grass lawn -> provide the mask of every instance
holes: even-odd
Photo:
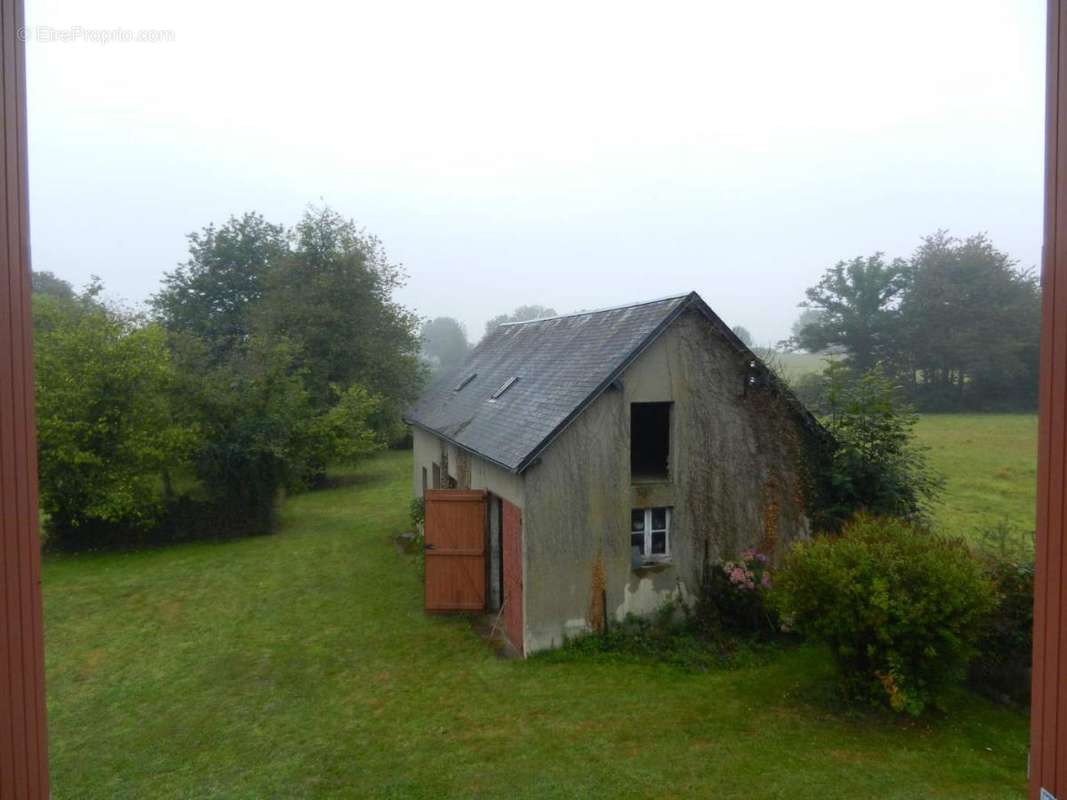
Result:
[[[1011,798],[1024,796],[1027,718],[961,692],[945,718],[922,723],[836,717],[812,699],[828,676],[828,659],[818,648],[787,649],[765,664],[699,673],[651,662],[536,658],[523,662],[498,660],[462,618],[430,618],[422,613],[419,575],[410,557],[396,553],[390,538],[407,527],[410,456],[392,452],[369,463],[341,487],[291,498],[285,505],[282,530],[273,536],[136,553],[46,559],[44,577],[53,797],[90,798],[506,797],[511,798],[659,797],[768,798]]]
[[[1035,414],[1014,414],[960,415],[923,415],[917,427],[919,441],[930,448],[928,455],[933,466],[947,478],[943,500],[935,512],[935,520],[943,530],[973,538],[980,531],[1002,522],[1027,535],[1033,534],[1035,520],[1037,419]]]
[[[784,352],[774,351],[768,358],[769,362],[775,366],[786,379],[794,380],[806,374],[820,372],[826,368],[830,358],[824,354],[814,354],[802,352]]]

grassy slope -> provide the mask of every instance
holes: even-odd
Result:
[[[931,464],[948,478],[943,500],[935,512],[935,520],[943,530],[973,537],[976,532],[1002,522],[1021,531],[1032,532],[1034,528],[1036,480],[1036,447],[1037,425],[1036,414],[949,415],[923,415],[917,428],[918,440],[928,447]]]
[[[810,647],[784,652],[769,665],[698,674],[652,663],[532,659],[526,662],[499,661],[460,618],[430,618],[422,614],[419,576],[409,557],[397,554],[389,538],[406,527],[410,459],[406,454],[387,454],[360,471],[351,486],[294,497],[285,507],[283,530],[276,536],[139,553],[47,560],[44,570],[52,764],[55,798],[470,797],[629,797],[700,796],[720,798],[1005,798],[1023,795],[1027,737],[1025,717],[961,694],[947,719],[923,724],[842,720],[803,700],[828,674],[825,655]]]

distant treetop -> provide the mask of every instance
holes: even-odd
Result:
[[[500,314],[490,319],[486,325],[485,336],[489,335],[501,324],[513,322],[520,322],[547,317],[557,316],[558,312],[552,308],[535,304],[533,305],[524,305],[517,308],[511,313]]]

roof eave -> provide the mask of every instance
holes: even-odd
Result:
[[[444,433],[404,415],[401,420],[409,425],[420,429],[453,445],[458,448],[487,462],[511,474],[518,474],[520,471],[519,467],[510,466],[460,442]]]

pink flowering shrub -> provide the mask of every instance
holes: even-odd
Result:
[[[722,569],[732,586],[739,591],[755,591],[757,586],[763,589],[770,589],[770,575],[767,556],[753,549],[749,549],[742,552],[741,560],[737,562],[729,561],[722,564]]]
[[[767,596],[772,586],[772,575],[768,556],[753,549],[748,549],[742,552],[739,559],[724,562],[711,568],[705,582],[705,602],[716,626],[725,631],[736,633],[770,633],[777,629],[776,619],[767,602]]]

